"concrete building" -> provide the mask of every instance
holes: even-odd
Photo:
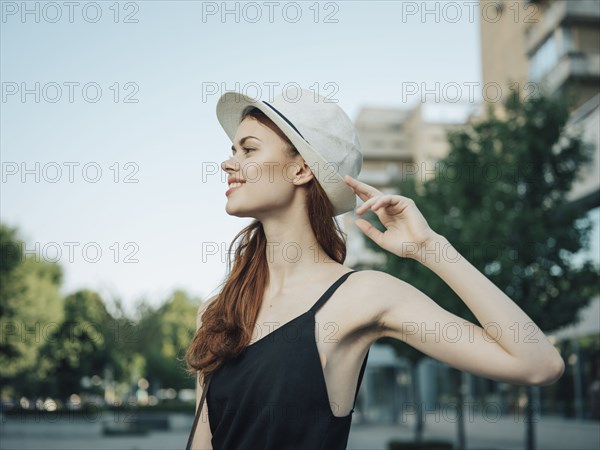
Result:
[[[573,110],[582,105],[597,94],[600,86],[600,0],[480,0],[480,20],[482,75],[484,86],[496,84],[500,86],[504,98],[517,90],[521,96],[527,97],[542,89],[551,94],[575,96]],[[496,102],[492,106],[501,107],[501,102]]]
[[[522,91],[528,79],[529,64],[526,53],[519,49],[525,49],[525,32],[527,23],[532,20],[537,20],[537,8],[532,7],[522,0],[497,1],[493,0],[480,0],[480,38],[483,90],[488,86],[499,86],[502,100],[514,90]],[[501,106],[502,101],[494,102],[493,106]]]
[[[558,0],[527,0],[526,5],[531,9],[535,9],[535,19],[526,23],[524,36],[525,52],[528,62],[528,80],[540,84],[550,92],[564,96],[575,95],[574,108],[578,108],[599,93],[600,84],[600,0],[580,0],[576,1]]]

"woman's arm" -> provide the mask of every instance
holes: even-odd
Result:
[[[496,380],[522,384],[543,385],[554,383],[564,373],[564,363],[559,353],[537,326],[517,305],[486,277],[473,266],[442,236],[432,231],[412,200],[398,195],[385,195],[368,185],[348,177],[347,182],[365,202],[357,210],[358,215],[369,209],[375,211],[387,229],[383,233],[363,219],[358,219],[356,225],[381,247],[401,257],[416,259],[440,276],[465,303],[483,326],[476,325],[442,308],[422,292],[409,284],[383,272],[369,271],[370,281],[364,285],[377,286],[377,305],[382,335],[400,339],[430,356],[459,369]]]
[[[369,278],[365,285],[378,286],[375,306],[379,313],[380,337],[386,336],[401,340],[431,357],[458,369],[491,379],[518,384],[542,385],[551,384],[561,377],[564,370],[564,363],[558,352],[532,320],[509,298],[462,257],[459,261],[431,261],[425,264],[433,270],[456,292],[478,319],[483,328],[444,309],[417,288],[384,272],[368,271]]]

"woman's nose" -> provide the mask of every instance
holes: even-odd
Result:
[[[239,171],[240,167],[240,162],[235,160],[235,158],[232,154],[232,156],[221,163],[221,167],[223,171],[227,172],[232,171]]]
[[[231,157],[222,162],[221,165],[222,170],[228,172],[226,171],[231,170],[231,162],[230,164]]]

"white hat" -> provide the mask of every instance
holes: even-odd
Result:
[[[216,109],[218,120],[229,137],[233,141],[244,110],[247,106],[254,106],[266,114],[290,140],[308,165],[326,193],[334,208],[334,216],[353,210],[356,205],[356,193],[343,181],[343,176],[347,174],[356,179],[362,167],[363,156],[355,128],[351,120],[339,106],[311,90],[301,88],[299,97],[281,94],[275,97],[272,102],[254,99],[237,92],[225,92],[218,101]]]

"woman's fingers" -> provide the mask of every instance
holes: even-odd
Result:
[[[375,242],[379,245],[381,245],[381,241],[384,235],[384,233],[379,230],[367,221],[361,218],[355,221],[356,226],[365,234]]]
[[[377,196],[369,199],[359,207],[356,211],[357,214],[361,214],[370,208],[375,211],[381,207],[394,206],[398,206],[402,202],[410,200],[406,197],[404,197],[397,195],[388,194],[386,195]]]
[[[345,175],[344,180],[355,192],[363,201],[368,199],[377,195],[382,195],[382,192],[371,186],[355,179],[349,175]]]
[[[365,201],[356,211],[357,214],[361,214],[370,208],[374,210],[376,209],[376,204],[378,208],[380,205],[381,207],[381,201],[387,197],[388,196],[375,196]]]
[[[400,201],[400,197],[396,195],[386,195],[382,197],[377,199],[377,197],[372,207],[373,210],[376,210],[381,207],[386,206],[393,206],[397,205]]]

